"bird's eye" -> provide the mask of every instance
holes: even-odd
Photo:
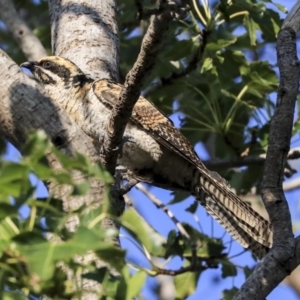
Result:
[[[42,65],[44,69],[48,69],[52,66],[51,62],[47,61],[42,63],[44,64]]]

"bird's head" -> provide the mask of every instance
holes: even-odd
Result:
[[[85,83],[93,81],[83,73],[73,62],[68,59],[56,56],[49,56],[41,59],[37,61],[32,61],[26,62],[21,64],[21,67],[25,68],[31,71],[35,78],[44,85],[46,89],[63,87],[69,89],[73,87],[82,87]]]

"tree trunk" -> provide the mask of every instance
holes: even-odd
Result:
[[[0,66],[2,71],[0,75],[0,133],[21,151],[26,139],[26,134],[29,129],[36,129],[40,128],[44,130],[53,144],[69,155],[77,151],[82,153],[95,162],[99,160],[98,149],[87,135],[68,117],[66,113],[58,108],[44,92],[41,86],[24,74],[20,69],[5,53],[0,50]],[[119,44],[114,1],[110,0],[106,1],[67,1],[49,0],[53,50],[54,54],[68,58],[76,63],[86,73],[96,79],[101,78],[118,79]],[[103,201],[103,183],[93,180],[88,194],[81,197],[70,197],[70,187],[60,185],[60,186],[49,184],[49,192],[62,199],[65,212],[73,210],[84,204],[95,202],[99,204]],[[99,287],[97,281],[83,280],[82,284],[87,291],[98,291]],[[68,221],[67,228],[71,231],[75,231],[79,219],[73,218]],[[49,154],[48,158],[53,169],[60,169],[60,165],[53,155]],[[87,292],[80,299],[98,299],[95,294]],[[73,176],[76,181],[80,181],[84,179],[81,173],[74,172]],[[111,220],[106,220],[103,226],[111,228],[115,226]]]

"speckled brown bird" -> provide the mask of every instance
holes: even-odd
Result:
[[[198,157],[190,143],[164,114],[148,101],[141,96],[134,107],[132,115],[126,127],[123,146],[117,162],[118,169],[126,170],[127,176],[161,187],[172,190],[184,190],[193,194],[210,215],[216,219],[228,232],[235,239],[244,247],[251,250],[258,258],[262,258],[272,245],[272,232],[269,222],[262,217],[230,190],[226,183],[217,173],[211,172],[206,168]],[[30,70],[38,81],[40,81],[51,98],[71,116],[81,127],[86,133],[94,139],[101,139],[106,130],[111,111],[116,102],[123,86],[107,80],[94,80],[85,75],[76,65],[69,60],[61,57],[50,56],[37,61],[23,63],[21,66]]]

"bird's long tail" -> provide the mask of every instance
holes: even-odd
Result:
[[[195,182],[194,192],[198,200],[211,216],[223,226],[227,232],[243,246],[253,252],[258,258],[262,258],[268,251],[272,247],[273,235],[269,222],[251,208],[247,203],[240,199],[237,195],[233,193],[224,181],[220,180],[209,171],[201,166],[199,171],[198,184]]]

